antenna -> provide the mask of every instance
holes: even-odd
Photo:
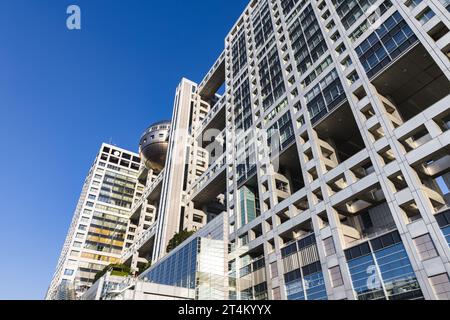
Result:
[[[109,139],[109,144],[112,145],[116,146],[118,145],[114,144],[113,139],[111,136]]]

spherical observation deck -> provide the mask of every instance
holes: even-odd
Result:
[[[171,122],[169,121],[161,121],[150,126],[144,133],[141,138],[140,143],[139,149],[140,155],[145,164],[146,168],[159,172],[164,168],[165,164],[168,146]]]

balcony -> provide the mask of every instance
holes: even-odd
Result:
[[[202,132],[207,131],[205,130],[212,129],[221,130],[225,128],[225,111],[226,97],[224,94],[214,105],[207,114],[201,125],[199,129],[198,136]]]
[[[165,170],[164,172],[164,169],[153,182],[147,187],[146,188],[142,196],[141,196],[137,202],[135,202],[131,209],[132,214],[136,212],[143,204],[147,199],[149,199],[153,192],[160,189],[161,185],[160,185],[163,179]]]
[[[225,81],[225,52],[222,52],[221,54],[204,79],[199,86],[199,93],[203,98],[207,99],[213,96],[222,85]]]
[[[137,252],[138,252],[141,247],[149,240],[155,235],[157,223],[155,222],[151,227],[140,234],[139,236],[131,246],[124,251],[120,258],[122,262],[124,262],[130,259]]]
[[[204,174],[197,179],[189,193],[192,201],[204,200],[211,199],[211,193],[220,194],[220,190],[216,190],[218,187],[222,189],[222,184],[220,181],[225,181],[226,175],[225,169],[227,161],[226,160],[226,154],[223,154],[218,160],[213,163]],[[207,192],[203,192],[207,186],[209,187]]]

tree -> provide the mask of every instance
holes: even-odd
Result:
[[[140,275],[141,274],[145,271],[151,267],[152,263],[152,261],[150,261],[144,265],[143,266],[139,268],[138,274]]]
[[[172,239],[169,242],[167,246],[166,251],[168,253],[175,249],[175,248],[181,244],[187,239],[192,236],[195,232],[196,231],[190,231],[184,230],[174,235]]]

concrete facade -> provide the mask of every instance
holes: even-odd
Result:
[[[226,38],[223,52],[199,84],[183,78],[176,91],[166,166],[156,174],[142,165],[137,178],[146,188],[131,210],[126,247],[120,260],[138,272],[151,261],[154,265],[168,257],[166,250],[169,239],[182,230],[200,230],[218,215],[223,215],[224,241],[229,247],[224,256],[224,290],[228,292],[228,299],[352,300],[385,299],[448,299],[450,290],[449,209],[450,129],[450,3],[445,0],[410,0],[404,1],[374,0],[256,0],[250,2]]]
[[[252,1],[226,40],[227,90],[227,133],[229,145],[237,145],[233,110],[236,106],[233,93],[245,77],[249,79],[252,123],[249,132],[257,134],[254,145],[257,155],[253,179],[236,181],[239,174],[234,166],[229,168],[228,179],[233,182],[227,193],[236,195],[241,185],[252,185],[260,199],[261,215],[247,225],[239,224],[239,199],[228,198],[228,212],[230,216],[230,240],[236,248],[229,258],[236,263],[233,270],[238,278],[235,297],[244,299],[249,287],[253,298],[256,285],[266,282],[268,299],[288,299],[285,279],[289,273],[308,267],[301,254],[283,257],[281,251],[293,242],[313,234],[315,238],[314,258],[307,262],[319,262],[322,275],[318,281],[325,289],[324,299],[354,299],[358,297],[345,254],[346,250],[394,230],[398,231],[425,299],[436,299],[436,290],[429,281],[435,274],[449,274],[449,248],[441,230],[436,224],[435,215],[448,207],[443,195],[449,188],[437,186],[436,179],[448,178],[449,152],[448,120],[450,97],[448,46],[449,14],[442,1],[416,1]],[[387,51],[391,43],[378,45],[375,34],[393,25],[392,20],[404,21],[415,37],[390,59],[383,60],[375,73],[360,51],[368,47],[383,47]],[[273,75],[281,70],[283,87],[271,103],[264,107],[265,82],[261,80],[264,55],[274,55]],[[265,143],[269,129],[287,111],[293,125],[292,140],[281,141],[281,151],[268,152]],[[256,281],[255,275],[239,277],[239,270],[263,256],[266,262],[263,278]],[[428,234],[438,254],[432,259],[421,258],[414,240]],[[257,15],[270,15],[272,28],[258,50],[255,44],[261,37],[255,29]],[[247,53],[247,60],[243,69],[233,73],[235,50],[243,36],[245,45],[237,50]],[[328,105],[317,112],[316,91],[321,91]],[[296,188],[288,172],[300,172],[302,182]],[[386,279],[381,287],[386,298],[392,295],[388,283]],[[427,21],[420,14],[431,10],[436,14]],[[369,217],[373,228],[363,226],[361,219]],[[329,83],[341,82],[328,93]],[[305,276],[298,276],[299,282],[306,286]],[[317,53],[318,41],[325,47]],[[351,141],[352,147],[345,145],[345,141]],[[293,168],[292,161],[297,161],[297,168]],[[359,5],[361,14],[354,13]],[[347,17],[355,14],[354,21]],[[309,299],[306,291],[302,298]]]
[[[63,248],[58,263],[57,268],[47,294],[47,299],[67,299],[80,297],[93,283],[95,275],[109,265],[120,262],[121,253],[125,243],[125,236],[133,202],[142,195],[144,185],[138,184],[137,177],[141,161],[137,154],[108,144],[103,144],[86,178],[80,198]]]

